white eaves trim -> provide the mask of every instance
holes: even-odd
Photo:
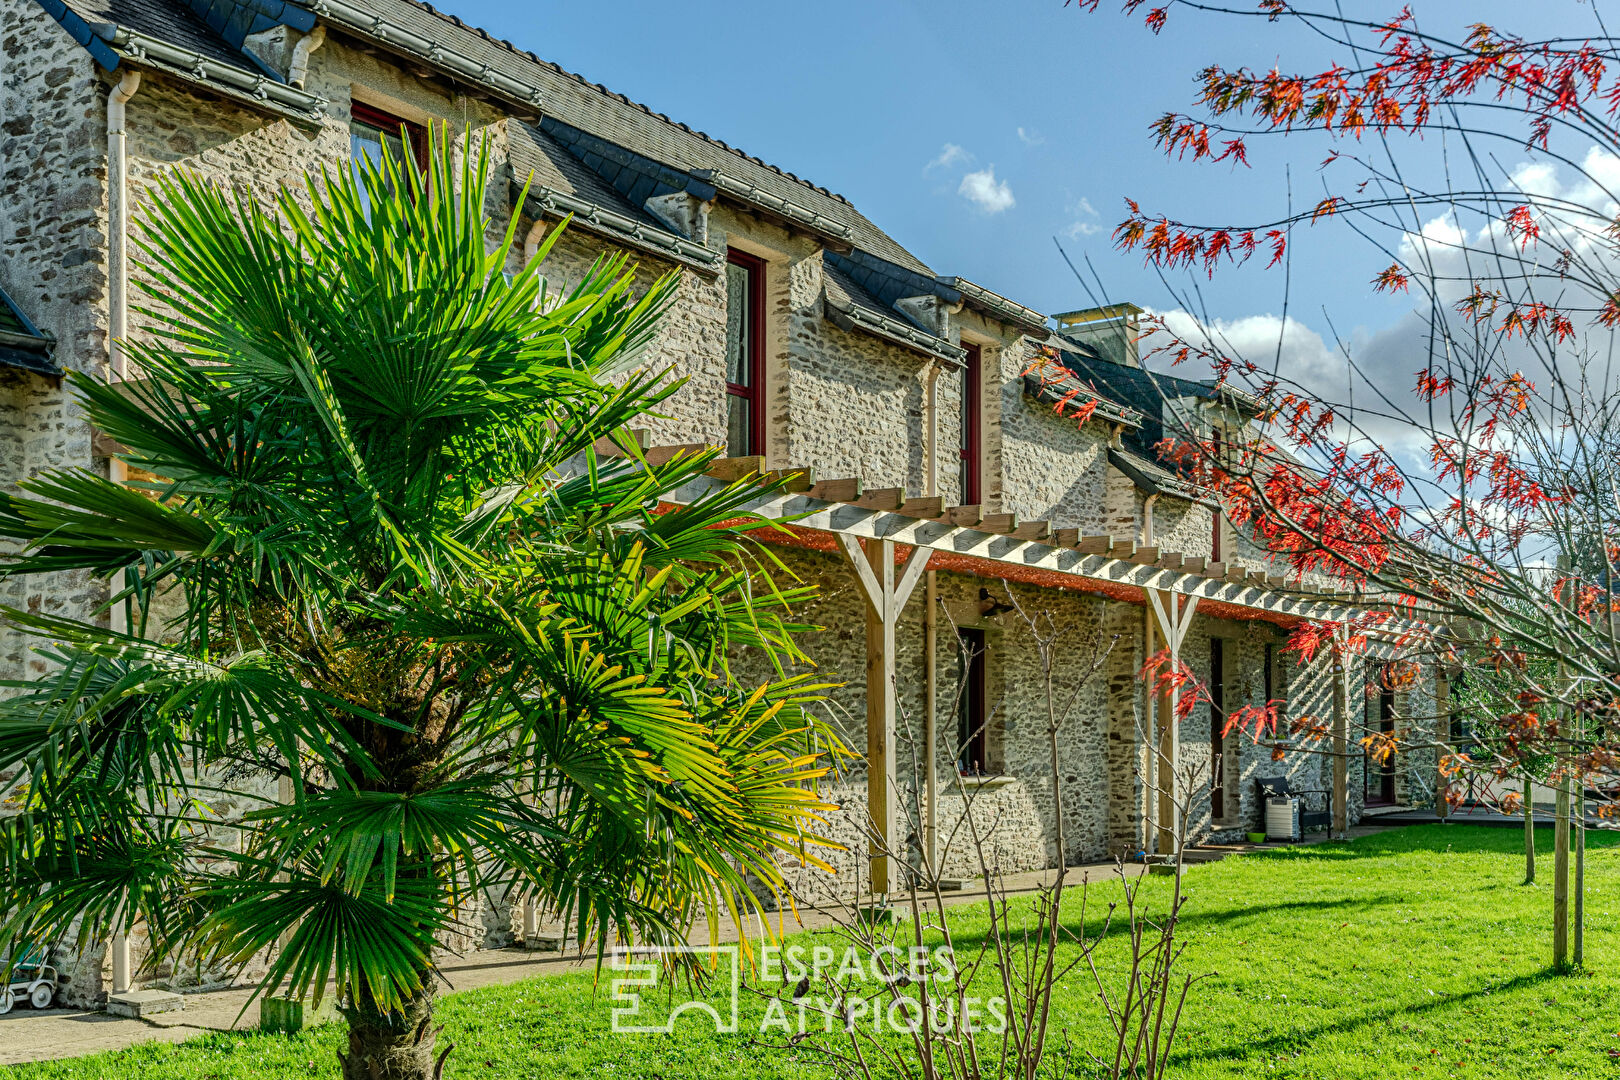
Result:
[[[538,87],[526,84],[467,56],[344,0],[307,0],[306,6],[317,15],[379,42],[386,44],[480,85],[503,97],[539,110],[543,97]]]
[[[133,63],[149,65],[235,97],[310,122],[318,121],[327,106],[326,99],[245,69],[219,62],[126,27],[106,23],[93,25],[92,30],[115,49],[121,57]]]

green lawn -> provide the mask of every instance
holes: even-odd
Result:
[[[1173,1077],[1256,1077],[1388,1080],[1394,1077],[1620,1077],[1620,939],[1615,918],[1620,899],[1620,836],[1592,834],[1588,851],[1587,974],[1550,975],[1550,849],[1540,863],[1543,885],[1522,887],[1522,833],[1473,827],[1431,826],[1389,832],[1350,843],[1265,852],[1189,870],[1184,971],[1218,973],[1193,991]],[[762,1049],[743,1036],[717,1036],[684,1019],[673,1036],[614,1035],[609,1029],[610,1004],[588,977],[574,974],[473,991],[442,1000],[441,1017],[456,1047],[448,1077],[623,1077],[638,1080],[825,1078],[832,1073],[807,1053]],[[268,1080],[286,1077],[335,1077],[340,1030],[329,1028],[299,1037],[218,1035],[175,1047],[155,1045],[70,1061],[0,1069],[0,1076],[22,1080]],[[1079,1045],[1100,1045],[1092,988],[1077,972],[1058,995],[1053,1012]],[[960,915],[963,932],[982,924],[982,909]],[[745,1006],[744,1030],[760,1009]]]

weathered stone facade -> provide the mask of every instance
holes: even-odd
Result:
[[[543,85],[542,104],[520,106],[358,27],[331,22],[324,45],[310,55],[305,89],[325,104],[298,122],[176,69],[149,68],[127,108],[130,191],[137,223],[158,179],[182,168],[267,203],[307,175],[350,169],[349,117],[356,102],[417,125],[442,123],[492,154],[491,237],[519,217],[508,265],[520,268],[530,231],[549,228],[565,209],[579,217],[542,264],[552,290],[567,291],[606,253],[630,246],[643,287],[662,274],[680,274],[674,302],[643,362],[686,382],[647,427],[653,444],[726,443],[727,249],[763,260],[763,463],[959,503],[965,395],[955,359],[964,343],[980,349],[981,510],[1146,544],[1209,558],[1216,520],[1209,506],[1167,493],[1149,503],[1145,489],[1109,461],[1124,426],[1117,421],[1064,419],[1032,397],[1022,377],[1042,346],[1083,347],[1032,322],[1020,305],[951,288],[841,199],[494,42],[467,42],[465,28],[394,0],[378,0],[389,19],[428,19],[444,42],[478,50]],[[936,573],[939,712],[934,754],[945,777],[938,814],[947,876],[977,876],[976,858],[956,826],[971,812],[996,867],[1008,872],[1137,852],[1148,846],[1146,612],[1139,589],[1097,589],[1075,576],[1056,586],[960,564]],[[106,115],[109,75],[36,0],[0,1],[0,285],[57,339],[54,360],[62,369],[98,373],[107,367],[109,208]],[[864,602],[847,565],[829,550],[780,549],[789,570],[820,590],[802,615],[823,628],[804,643],[819,673],[838,684],[825,708],[861,750],[866,710]],[[1260,612],[1246,619],[1197,616],[1183,652],[1194,671],[1207,678],[1212,636],[1225,643],[1227,708],[1264,703],[1268,684],[1292,715],[1330,715],[1325,665],[1298,665],[1280,651],[1281,632]],[[52,379],[10,372],[0,375],[0,481],[9,484],[50,467],[106,467],[72,398]],[[1270,748],[1232,734],[1218,747],[1230,810],[1212,820],[1206,791],[1191,826],[1197,839],[1259,827],[1255,778],[1287,772],[1321,809],[1331,771],[1324,757],[1302,752],[1274,762]],[[914,855],[926,702],[922,589],[899,622],[900,786]],[[997,778],[955,783],[957,626],[983,632],[986,643],[987,767]],[[1066,850],[1058,852],[1042,665],[1019,613],[988,609],[1009,597],[1057,631],[1056,697],[1063,702],[1094,654],[1108,653],[1060,721],[1058,769]],[[864,864],[865,789],[859,769],[827,788],[842,809],[828,821],[840,875],[794,875],[809,898],[848,891]],[[103,584],[73,575],[0,586],[0,603],[83,617],[106,595]],[[516,126],[563,165],[535,181],[574,203],[514,206]],[[0,627],[0,678],[33,678],[46,670],[15,631]],[[1183,760],[1207,765],[1216,754],[1206,705],[1181,724]],[[278,25],[246,42],[257,57],[284,74],[300,34]],[[511,904],[494,897],[468,919],[492,946],[513,940]],[[936,404],[937,490],[929,492],[927,408],[930,379]],[[862,309],[861,320],[832,318],[834,261],[839,299]],[[1422,785],[1401,773],[1400,798],[1421,799]],[[211,973],[166,972],[173,982],[209,982]],[[75,977],[75,994],[93,999],[96,980]],[[1419,688],[1396,711],[1416,716]],[[725,186],[720,173],[752,179]]]

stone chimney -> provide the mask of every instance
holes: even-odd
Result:
[[[1059,335],[1092,347],[1107,361],[1129,367],[1140,367],[1139,338],[1139,317],[1144,310],[1133,303],[1124,302],[1055,315]]]

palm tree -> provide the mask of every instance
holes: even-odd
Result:
[[[797,653],[789,610],[806,592],[775,587],[768,557],[743,534],[762,523],[739,509],[752,492],[742,483],[672,506],[664,497],[701,476],[713,451],[651,466],[637,453],[626,426],[672,394],[675,383],[632,367],[673,291],[666,277],[637,297],[625,258],[605,258],[566,296],[549,292],[534,261],[505,274],[516,220],[493,250],[485,247],[487,147],[455,157],[439,137],[425,169],[401,160],[309,181],[268,209],[179,173],[160,183],[141,237],[155,337],[127,345],[136,371],[123,383],[71,375],[92,424],[122,445],[130,483],[75,469],[37,476],[0,505],[0,534],[20,543],[0,575],[87,572],[113,582],[98,621],[4,612],[42,639],[52,675],[20,685],[0,710],[0,766],[25,776],[23,813],[5,822],[0,947],[143,927],[155,957],[198,957],[234,965],[269,957],[260,991],[338,995],[350,1029],[345,1078],[413,1080],[433,1074],[433,956],[479,895],[524,896],[558,912],[584,941],[676,942],[694,921],[758,909],[750,885],[779,888],[778,856],[807,856],[824,758],[842,749],[805,711],[822,687],[782,671]],[[770,661],[751,682],[732,667],[741,649]],[[247,799],[252,808],[227,821],[220,809]],[[121,609],[129,632],[103,625]]]

